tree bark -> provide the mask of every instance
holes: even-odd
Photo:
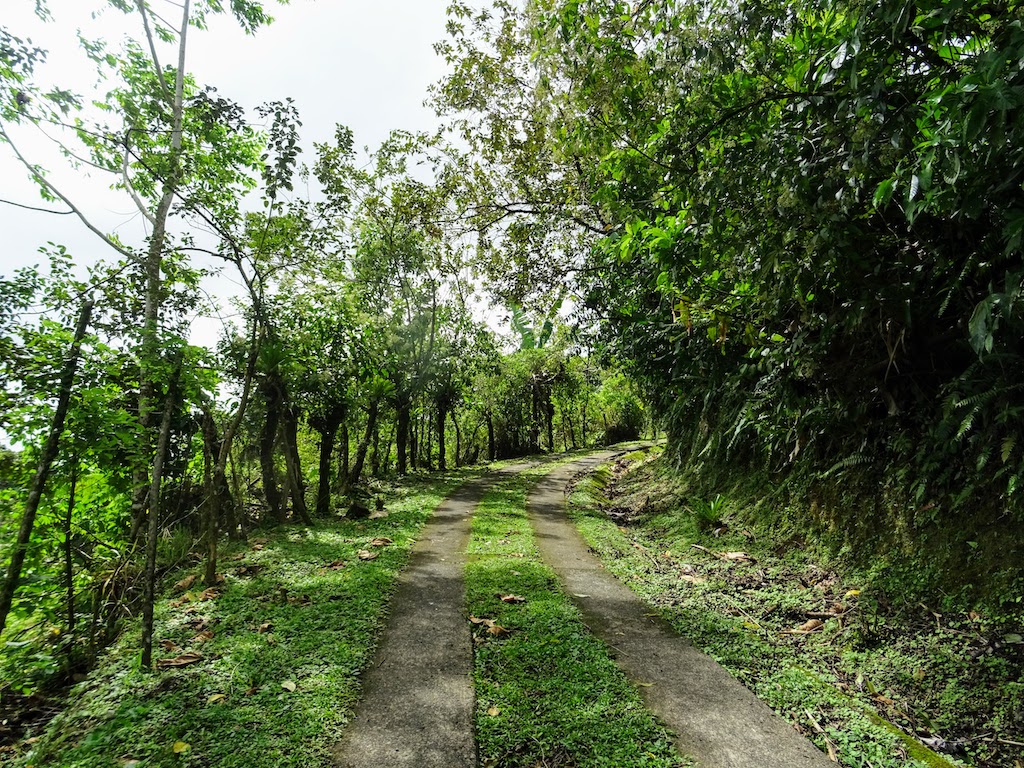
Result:
[[[366,456],[377,420],[379,408],[379,401],[375,399],[370,402],[366,427],[363,438],[358,445],[354,464],[349,476],[349,481],[350,485],[355,485],[358,483],[363,470]]]
[[[305,491],[297,443],[298,415],[294,407],[290,406],[285,408],[283,423],[284,449],[286,464],[286,473],[292,504],[293,516],[308,524],[312,524],[305,501]]]
[[[488,461],[496,461],[495,429],[494,431],[493,417],[489,411],[486,415],[487,436],[488,446]]]
[[[399,396],[396,401],[396,468],[398,475],[405,475],[408,470],[408,463],[407,448],[410,436],[410,404],[407,398],[403,396]]]
[[[447,470],[446,461],[445,428],[446,424],[447,406],[438,403],[437,408],[438,465],[438,469],[442,471]]]
[[[160,510],[160,494],[164,460],[167,453],[170,437],[172,418],[175,408],[176,390],[176,380],[171,386],[167,398],[159,434],[156,452],[154,456],[149,495],[149,519],[146,543],[146,556],[142,616],[142,652],[141,665],[147,669],[152,669],[153,620],[156,578],[156,560]]]
[[[74,580],[72,533],[73,516],[76,500],[76,494],[79,471],[79,461],[76,454],[71,460],[71,473],[69,494],[63,528],[64,538],[64,574],[66,590],[67,630],[69,635],[74,633],[76,625],[76,614]]]
[[[18,536],[0,596],[0,635],[4,629],[20,577],[41,498],[54,461],[58,453],[60,440],[69,406],[82,343],[91,317],[94,301],[90,299],[83,306],[69,353],[61,374],[57,406],[51,424],[51,429],[41,455],[21,520]]]
[[[269,508],[271,517],[280,524],[286,520],[282,497],[278,484],[275,462],[275,448],[280,420],[280,399],[269,384],[265,384],[263,388],[266,407],[266,416],[261,434],[260,447],[260,460],[264,495]]]
[[[453,408],[452,415],[452,421],[456,436],[455,453],[455,464],[457,469],[463,465],[463,459],[461,451],[462,446],[461,431],[458,420],[458,416]]]

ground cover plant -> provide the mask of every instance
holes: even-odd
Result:
[[[506,481],[485,496],[474,517],[466,575],[468,610],[475,637],[476,732],[482,766],[573,766],[579,768],[602,766],[688,766],[690,761],[674,752],[670,736],[644,708],[637,692],[610,659],[607,648],[586,629],[576,608],[559,588],[554,572],[540,560],[524,508],[528,489],[550,465]]]
[[[660,461],[633,454],[581,481],[570,498],[571,513],[584,536],[613,572],[661,611],[680,633],[713,657],[844,766],[1024,766],[1024,688],[1020,681],[1024,652],[1015,618],[918,602],[879,576],[825,560],[804,543],[770,535],[767,527],[746,526],[738,496],[699,497]]]
[[[311,526],[289,525],[257,535],[224,551],[223,580],[216,588],[203,589],[197,565],[183,570],[177,585],[158,602],[156,622],[158,646],[155,672],[140,670],[137,625],[111,647],[96,670],[70,694],[69,707],[42,732],[0,758],[0,765],[82,767],[119,765],[176,766],[328,766],[328,753],[359,696],[358,673],[371,657],[397,574],[406,562],[415,536],[440,500],[467,475],[463,472],[407,481],[387,492],[384,516],[358,521],[335,518]]]

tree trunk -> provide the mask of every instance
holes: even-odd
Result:
[[[233,509],[234,503],[220,459],[224,441],[218,436],[215,419],[209,408],[204,407],[202,425],[205,464],[204,473],[205,494],[203,527],[207,553],[205,576],[206,586],[214,586],[216,582],[217,559],[218,555],[217,546],[220,533],[220,523],[229,513],[233,521]]]
[[[380,477],[380,446],[379,423],[375,425],[372,438],[371,461],[371,475],[376,478]]]
[[[554,453],[554,428],[553,424],[554,418],[554,406],[551,399],[550,392],[545,392],[543,405],[546,424],[547,440],[547,446],[550,453]]]
[[[146,555],[142,615],[142,652],[141,665],[148,670],[152,668],[153,621],[156,579],[156,560],[160,510],[160,492],[164,461],[167,453],[170,437],[172,417],[175,409],[176,381],[171,386],[166,402],[153,464],[149,496],[149,521],[146,542]]]
[[[488,461],[495,461],[497,457],[496,456],[495,433],[492,414],[488,411],[486,415],[487,436],[488,446]]]
[[[409,432],[410,402],[403,396],[399,396],[396,401],[396,468],[398,475],[405,475],[408,470],[407,448],[410,436]]]
[[[452,415],[452,420],[456,436],[455,453],[455,463],[457,468],[463,466],[463,458],[461,452],[461,431],[458,420],[458,416],[453,408]]]
[[[77,455],[71,458],[71,473],[69,494],[63,528],[64,538],[64,573],[66,590],[67,628],[68,634],[71,635],[75,632],[76,620],[72,535],[72,526],[79,470],[79,462]]]
[[[348,484],[350,467],[350,436],[347,418],[342,423],[340,429],[340,434],[341,450],[339,460],[339,492],[346,492],[348,488]]]
[[[59,442],[69,406],[82,343],[90,320],[94,302],[90,298],[83,306],[69,353],[62,370],[57,405],[53,418],[49,435],[43,449],[25,506],[16,543],[0,596],[0,635],[3,632],[22,570],[35,519],[44,489],[59,448]]]
[[[296,411],[291,405],[285,408],[283,423],[284,449],[286,464],[286,473],[292,504],[293,515],[306,524],[312,524],[305,501],[305,491],[297,443],[298,415]]]
[[[447,409],[446,405],[437,404],[437,426],[438,448],[438,469],[442,471],[447,470],[446,461],[446,449],[445,432]]]
[[[362,472],[370,442],[376,425],[379,408],[379,401],[375,399],[370,402],[368,411],[367,422],[364,436],[358,445],[354,464],[349,477],[350,485],[356,485],[359,481]]]
[[[260,458],[264,495],[269,508],[271,517],[278,522],[284,522],[286,518],[282,497],[278,484],[275,462],[275,448],[280,418],[280,401],[268,384],[263,387],[266,407],[266,416],[261,434],[260,447]]]
[[[316,513],[317,517],[327,517],[330,512],[330,483],[331,461],[333,454],[337,430],[337,425],[323,424],[323,429],[320,433],[321,438],[320,443]]]

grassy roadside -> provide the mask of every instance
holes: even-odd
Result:
[[[225,582],[211,592],[198,585],[174,590],[158,603],[156,640],[161,644],[155,655],[165,666],[151,673],[138,669],[139,630],[129,630],[109,651],[91,676],[71,692],[68,706],[18,760],[8,754],[5,765],[71,768],[186,766],[244,767],[323,766],[358,697],[358,673],[371,657],[398,572],[407,561],[414,538],[444,495],[468,477],[464,472],[399,485],[387,494],[387,516],[360,522],[343,520],[320,521],[316,527],[290,526],[252,537],[248,543],[224,548],[221,564]]]
[[[611,660],[604,645],[587,631],[577,610],[559,588],[554,572],[541,561],[524,508],[528,490],[551,464],[505,481],[485,496],[474,518],[466,574],[468,607],[475,636],[476,729],[481,765],[507,768],[544,766],[603,767],[612,768],[688,766],[691,762],[675,753],[669,736],[644,707],[637,693]]]
[[[738,517],[726,499],[680,499],[680,491],[650,463],[627,471],[624,463],[604,467],[578,485],[570,500],[571,513],[584,536],[611,570],[662,612],[682,634],[712,656],[844,766],[883,768],[967,765],[1024,768],[1024,755],[1018,745],[1024,721],[1024,688],[1020,681],[1021,658],[1016,645],[981,647],[979,617],[958,622],[920,607],[928,621],[912,620],[871,589],[865,578],[843,577],[816,561],[804,547],[784,547],[731,523]],[[924,748],[922,739],[945,755]],[[626,458],[639,464],[640,454]]]

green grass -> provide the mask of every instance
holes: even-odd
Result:
[[[823,566],[806,547],[789,546],[743,527],[735,502],[719,500],[717,514],[733,527],[714,535],[701,499],[687,500],[666,474],[648,464],[627,473],[604,466],[579,486],[570,499],[571,514],[588,543],[600,554],[608,568],[665,615],[681,634],[713,657],[822,748],[830,741],[842,765],[883,768],[963,765],[1010,766],[1022,758],[1020,749],[994,740],[1019,741],[1024,719],[1024,698],[1019,681],[1020,655],[1009,646],[994,654],[975,657],[970,651],[981,630],[917,608],[916,624],[873,591],[866,578]],[[945,738],[988,737],[966,741],[955,758],[930,752],[911,733]],[[840,612],[843,618],[826,618],[823,628],[807,634],[793,634],[813,613]],[[754,558],[754,562],[729,562],[713,553],[741,550]],[[624,526],[611,521],[603,508],[632,509]]]
[[[201,599],[202,587],[165,597],[158,604],[156,638],[168,648],[156,648],[156,658],[172,658],[191,651],[202,653],[203,660],[190,666],[146,672],[138,669],[139,630],[129,630],[108,652],[90,678],[72,691],[69,707],[55,719],[18,765],[94,768],[129,765],[162,766],[272,767],[329,765],[329,754],[359,695],[358,674],[371,657],[397,574],[406,562],[415,536],[443,496],[467,476],[453,473],[424,483],[413,481],[390,494],[387,517],[360,522],[340,520],[322,521],[312,528],[289,526],[251,539],[249,544],[225,549],[220,565],[226,579],[215,598]],[[359,550],[379,552],[377,560],[360,561]],[[374,548],[371,539],[389,537],[394,544]],[[198,637],[206,630],[213,638]]]
[[[628,768],[636,766],[690,766],[672,747],[670,736],[645,708],[638,694],[611,659],[605,646],[586,629],[579,613],[559,587],[554,572],[541,561],[525,511],[526,494],[539,475],[551,469],[549,465],[504,482],[485,496],[474,518],[466,575],[468,609],[472,617],[491,620],[508,632],[499,636],[489,633],[486,624],[475,625],[476,730],[481,765],[507,768],[545,766]],[[505,603],[500,597],[511,595],[524,598],[523,602]]]

